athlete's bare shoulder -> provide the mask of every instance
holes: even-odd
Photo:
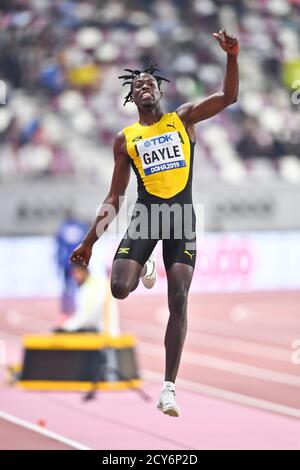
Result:
[[[125,145],[126,141],[125,136],[123,130],[121,130],[116,134],[114,142],[114,146],[116,146],[121,147]]]
[[[119,131],[116,135],[114,142],[113,148],[115,160],[117,158],[124,157],[129,158],[129,157],[126,146],[126,141],[125,136],[123,131]]]

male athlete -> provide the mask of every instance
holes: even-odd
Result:
[[[130,85],[130,90],[125,99],[125,104],[129,101],[134,102],[138,109],[139,121],[121,131],[116,137],[114,144],[114,159],[115,163],[110,190],[93,225],[82,243],[72,254],[71,262],[87,265],[91,257],[93,245],[108,227],[106,207],[112,206],[117,214],[120,206],[120,197],[124,195],[129,181],[131,166],[136,174],[138,185],[138,198],[132,218],[126,233],[118,248],[112,265],[111,288],[113,296],[119,299],[124,299],[137,287],[140,277],[147,288],[152,288],[156,279],[155,260],[150,256],[159,238],[163,240],[163,258],[167,276],[169,317],[165,338],[166,359],[165,378],[157,407],[164,413],[171,416],[179,416],[179,409],[175,400],[175,384],[187,328],[187,300],[194,269],[196,253],[195,238],[195,215],[193,210],[188,212],[188,217],[180,217],[184,207],[192,207],[192,168],[195,139],[194,125],[215,115],[236,101],[238,96],[238,69],[237,58],[239,47],[237,39],[222,30],[213,35],[227,55],[227,64],[223,90],[201,101],[183,104],[174,112],[165,114],[161,107],[162,94],[159,87],[165,78],[155,75],[158,69],[152,66],[144,71],[124,69],[129,73],[120,77],[125,80],[124,85]],[[153,219],[152,208],[171,208],[169,221]],[[141,224],[140,218],[141,212],[145,215]]]

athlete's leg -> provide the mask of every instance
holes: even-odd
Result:
[[[187,327],[187,308],[188,294],[193,275],[193,266],[181,263],[173,263],[167,271],[168,289],[168,295],[169,317],[165,337],[166,362],[165,377],[165,381],[176,383],[175,382],[179,367],[183,347],[186,335]]]
[[[111,290],[112,294],[115,298],[122,299],[126,298],[138,285],[141,275],[143,275],[143,266],[136,261],[131,259],[115,259],[112,266],[111,283]]]
[[[146,263],[157,243],[157,240],[145,239],[133,239],[125,238],[121,241],[113,261],[111,279],[111,288],[112,294],[115,298],[122,299],[126,298],[129,294],[137,288],[140,278],[147,273]]]
[[[145,275],[150,268],[152,264],[148,267],[149,263],[146,263],[157,243],[158,238],[151,238],[148,230],[150,227],[148,218],[150,213],[146,210],[146,218],[143,223],[139,216],[141,212],[141,204],[137,204],[134,210],[130,223],[126,232],[117,249],[112,266],[111,283],[111,287],[112,295],[119,299],[123,299],[127,297],[129,293],[136,289],[139,283],[140,278]],[[141,224],[147,229],[145,234],[141,229]]]

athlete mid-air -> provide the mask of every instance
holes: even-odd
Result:
[[[124,129],[116,137],[114,144],[114,168],[110,190],[101,207],[99,214],[84,240],[71,256],[71,262],[87,265],[92,254],[92,247],[108,226],[107,217],[107,207],[111,206],[117,214],[120,206],[120,199],[125,193],[129,180],[131,166],[136,174],[138,185],[138,197],[134,213],[127,231],[118,248],[113,261],[111,279],[111,288],[113,296],[119,299],[124,299],[137,287],[141,277],[144,286],[150,288],[154,285],[156,278],[155,260],[150,256],[158,240],[163,240],[163,258],[167,276],[169,317],[165,338],[166,361],[165,370],[165,379],[157,406],[162,412],[171,416],[179,416],[179,409],[175,400],[175,384],[187,328],[187,299],[195,265],[196,249],[195,216],[192,206],[192,169],[195,141],[194,125],[215,115],[231,104],[237,101],[239,80],[237,58],[239,47],[237,39],[222,30],[213,35],[227,55],[227,63],[223,89],[201,101],[182,104],[175,112],[165,114],[161,107],[162,94],[160,90],[161,82],[167,79],[156,75],[157,69],[152,66],[143,71],[125,69],[127,73],[121,77],[131,88],[125,99],[125,104],[129,101],[134,102],[138,109],[139,121]],[[165,215],[161,218],[154,217],[154,207],[160,210],[168,206],[170,217],[167,222]],[[191,209],[184,215],[186,207]],[[141,213],[144,217],[141,223]]]

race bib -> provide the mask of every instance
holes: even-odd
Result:
[[[137,146],[137,150],[140,157],[145,175],[149,175],[163,171],[170,170],[186,166],[183,151],[178,132],[169,132],[167,133],[138,141]]]

